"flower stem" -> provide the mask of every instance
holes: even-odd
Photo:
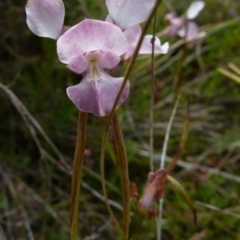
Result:
[[[126,150],[125,146],[124,139],[122,132],[116,112],[115,112],[113,116],[112,123],[113,132],[115,145],[116,152],[118,164],[120,168],[121,176],[121,183],[123,191],[123,240],[128,240],[129,238],[129,230],[130,210],[129,200],[130,202],[129,181],[128,166]]]
[[[78,124],[78,128],[77,132],[76,145],[74,157],[72,176],[71,200],[71,206],[70,210],[71,216],[71,240],[75,240],[77,239],[78,231],[78,217],[79,197],[80,187],[82,172],[84,158],[84,154],[86,138],[86,133],[87,123],[88,113],[80,112],[79,111]]]

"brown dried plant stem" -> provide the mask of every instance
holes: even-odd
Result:
[[[132,70],[134,64],[138,55],[139,50],[143,41],[144,37],[151,22],[156,12],[158,7],[162,1],[163,0],[158,0],[155,5],[148,19],[147,20],[145,25],[142,31],[142,33],[139,40],[134,53],[130,62],[125,73],[123,82],[116,98],[111,112],[107,123],[106,128],[103,135],[101,150],[101,165],[104,165],[105,151],[106,144],[107,138],[108,133],[112,119],[114,114],[121,95],[127,82]],[[103,187],[103,191],[105,191],[104,196],[106,196],[106,191],[105,186],[104,186]],[[109,205],[107,204],[107,206],[110,211],[110,213],[113,213],[112,212]],[[111,214],[115,223],[116,221],[116,220],[113,214]],[[102,183],[104,185],[104,182],[103,180]],[[106,198],[106,203],[107,203],[107,199]]]
[[[115,147],[116,151],[118,165],[120,169],[121,177],[121,182],[123,193],[123,239],[128,239],[129,237],[129,227],[130,211],[130,207],[129,203],[130,199],[129,185],[129,181],[128,166],[127,157],[123,134],[119,123],[118,117],[116,111],[113,116],[112,122],[112,126],[114,138]]]
[[[150,123],[149,136],[150,154],[150,171],[154,171],[154,159],[153,161],[154,155],[153,157],[154,153],[154,106],[155,80],[155,74],[154,67],[155,69],[154,58],[154,45],[156,32],[157,18],[157,10],[154,17],[153,33],[152,44],[151,64],[151,86],[150,105],[150,111],[149,115]]]
[[[86,133],[87,123],[88,113],[80,112],[79,111],[78,124],[78,128],[77,132],[76,145],[74,158],[73,167],[72,178],[71,199],[71,206],[70,210],[71,216],[71,240],[75,240],[77,239],[78,231],[78,214],[79,200],[79,196],[81,180],[84,157],[84,154],[86,138]]]

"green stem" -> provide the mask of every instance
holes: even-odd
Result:
[[[123,193],[123,240],[128,240],[129,238],[129,230],[130,210],[130,205],[129,200],[130,202],[129,181],[128,166],[126,150],[125,146],[124,139],[122,132],[116,112],[115,112],[114,116],[113,114],[112,125],[115,145],[118,163],[120,168],[121,178],[121,182]]]
[[[78,231],[78,217],[79,197],[81,180],[84,157],[84,154],[86,138],[86,133],[87,123],[88,113],[80,112],[79,111],[78,124],[78,128],[77,132],[76,145],[74,158],[73,167],[72,178],[71,199],[71,207],[70,211],[71,215],[71,240],[75,240],[77,239]]]

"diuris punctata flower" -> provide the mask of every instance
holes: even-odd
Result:
[[[176,36],[177,35],[182,38],[184,38],[188,41],[190,41],[204,36],[206,34],[202,33],[198,33],[198,27],[196,23],[192,21],[190,21],[197,17],[200,12],[201,12],[205,5],[206,4],[202,1],[194,1],[189,7],[186,13],[186,17],[178,17],[173,13],[168,13],[165,18],[167,20],[170,22],[171,26],[167,28],[164,32],[166,34],[172,37]]]
[[[110,22],[120,27],[124,33],[128,41],[128,49],[126,53],[121,57],[125,60],[129,59],[133,54],[137,45],[139,39],[141,35],[141,28],[139,24],[144,21],[148,18],[155,4],[156,0],[106,0],[106,3],[109,13],[106,20],[108,22]],[[139,51],[139,54],[150,54],[152,51],[152,35],[145,35],[142,45]],[[166,54],[169,48],[169,44],[165,43],[162,47],[159,39],[155,37],[154,46],[154,52],[157,53]]]
[[[38,36],[51,38],[57,40],[57,50],[60,61],[67,65],[69,69],[76,73],[85,75],[78,85],[67,88],[67,93],[69,97],[73,102],[77,108],[84,112],[90,112],[97,116],[103,116],[111,111],[118,92],[124,79],[122,78],[113,78],[106,71],[112,69],[120,63],[120,56],[124,54],[127,50],[128,45],[127,40],[120,28],[110,23],[92,20],[85,20],[69,29],[66,33],[63,30],[63,25],[65,10],[62,0],[29,0],[26,6],[27,23],[31,31]],[[128,81],[119,100],[117,107],[121,105],[127,98],[129,91],[129,83]]]
[[[113,69],[120,61],[120,57],[127,49],[127,40],[120,28],[110,23],[86,19],[70,29],[61,36],[57,42],[57,50],[60,61],[66,64],[69,69],[79,74],[84,73],[84,77],[79,84],[68,88],[67,91],[69,97],[80,110],[86,112],[90,112],[98,116],[103,116],[109,113],[112,109],[115,99],[123,81],[123,78],[112,78],[105,70]],[[119,107],[126,99],[129,92],[129,81],[124,89],[118,104]]]

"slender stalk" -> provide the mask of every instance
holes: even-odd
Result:
[[[129,238],[129,228],[130,212],[130,208],[129,199],[130,201],[129,182],[128,165],[127,158],[126,149],[122,132],[119,122],[118,117],[116,111],[114,115],[113,114],[112,125],[115,145],[118,163],[120,168],[121,176],[121,182],[123,193],[123,238],[124,240],[128,240]]]
[[[106,143],[108,131],[109,131],[111,121],[113,116],[119,100],[122,93],[127,82],[131,72],[134,64],[138,55],[139,50],[143,41],[143,39],[151,22],[152,18],[153,18],[158,7],[162,0],[158,0],[155,5],[149,17],[146,22],[139,40],[134,53],[131,60],[125,73],[123,82],[121,87],[116,98],[106,126],[103,136],[101,148],[101,157],[100,155],[101,161],[100,159],[101,164],[104,164],[105,150]],[[102,183],[103,191],[105,191],[106,194],[104,180]],[[113,221],[116,222],[116,219],[115,219],[112,214]],[[107,205],[108,209],[111,209],[109,205]],[[107,200],[106,198],[106,202],[107,204]]]
[[[157,14],[157,10],[154,17],[153,36],[152,41],[152,45],[151,64],[151,90],[150,109],[150,117],[149,115],[150,121],[149,140],[150,150],[149,148],[150,154],[150,171],[154,171],[154,162],[153,158],[154,142],[154,106],[155,80],[155,73],[154,68],[155,70],[154,53],[154,46],[156,31]]]
[[[105,166],[104,157],[101,157],[100,162],[100,166],[101,182],[102,188],[104,199],[105,197],[105,203],[108,211],[111,217],[114,224],[117,228],[118,230],[120,226],[113,212],[109,203],[108,198],[106,187],[105,180]],[[102,148],[101,152],[101,156],[104,150]]]
[[[166,155],[167,151],[167,147],[169,139],[170,133],[172,126],[173,121],[175,116],[179,101],[179,98],[181,97],[178,96],[173,109],[171,115],[167,128],[164,141],[163,147],[160,164],[160,168],[164,168],[165,166]],[[160,201],[159,208],[159,213],[158,228],[158,233],[157,238],[159,240],[161,240],[162,236],[162,221],[163,203],[164,199],[163,197]]]
[[[78,214],[79,200],[79,196],[81,180],[84,157],[84,154],[86,138],[86,133],[87,123],[88,113],[80,112],[79,111],[78,124],[78,128],[77,132],[76,145],[74,158],[73,167],[72,178],[71,199],[71,207],[70,211],[71,215],[71,240],[75,240],[77,239],[78,229]]]

